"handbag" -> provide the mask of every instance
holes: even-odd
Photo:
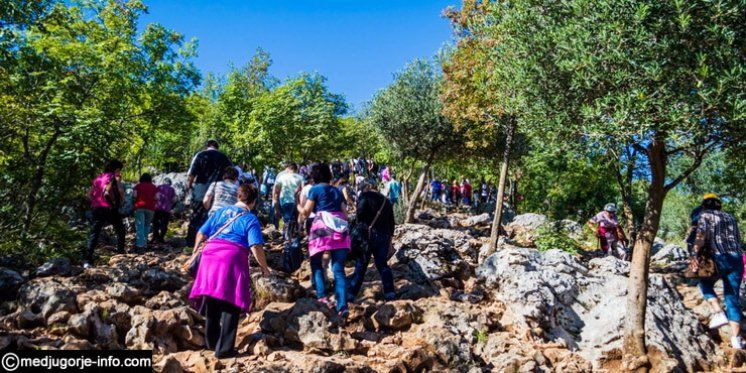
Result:
[[[199,247],[192,255],[185,265],[187,269],[188,274],[193,278],[195,278],[198,270],[201,259],[202,251],[205,246],[209,241],[213,239],[234,222],[239,218],[244,215],[248,213],[248,211],[244,211],[235,216],[229,220],[222,226],[212,235],[199,246]]]
[[[688,278],[711,279],[719,276],[719,272],[716,263],[708,252],[704,251],[698,255],[692,256],[686,269],[684,272],[684,276]]]

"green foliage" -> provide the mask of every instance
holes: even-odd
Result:
[[[181,124],[188,117],[184,99],[198,83],[199,75],[189,59],[194,55],[194,44],[185,42],[182,36],[159,25],[149,25],[138,32],[137,20],[146,7],[139,1],[102,1],[50,1],[39,7],[16,7],[14,12],[2,14],[2,23],[10,25],[2,30],[0,64],[0,145],[0,201],[5,208],[0,219],[13,230],[21,225],[21,235],[29,234],[33,226],[56,214],[65,205],[76,205],[91,177],[109,156],[124,158],[141,167],[148,151],[175,151],[187,135]],[[13,2],[10,7],[25,3]]]
[[[581,246],[578,242],[568,236],[568,232],[563,229],[560,225],[548,223],[541,226],[537,229],[537,237],[535,240],[535,245],[539,251],[545,251],[553,249],[558,249],[573,254],[579,254],[579,250]]]
[[[393,83],[376,94],[366,111],[366,118],[388,143],[394,155],[401,159],[413,159],[431,164],[435,160],[457,148],[461,143],[461,137],[455,130],[453,125],[442,113],[442,108],[439,97],[442,78],[431,62],[421,60],[416,60],[405,67],[403,71],[397,74]]]

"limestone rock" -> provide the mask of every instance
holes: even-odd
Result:
[[[469,276],[471,270],[467,262],[463,259],[462,255],[476,260],[478,243],[472,244],[472,240],[467,234],[457,231],[433,229],[425,225],[411,224],[397,226],[394,238],[394,245],[397,261],[408,265],[411,274],[414,279],[423,282],[445,278],[463,278]]]
[[[533,247],[535,239],[537,238],[537,229],[549,221],[545,215],[531,213],[516,215],[514,218],[505,228],[510,238],[516,242],[519,246],[528,247]]]
[[[392,329],[397,330],[406,329],[415,322],[420,322],[422,317],[422,310],[411,301],[403,300],[388,302],[380,306],[373,315],[373,320],[377,329]]]
[[[254,290],[253,296],[255,297],[254,304],[254,309],[260,309],[272,302],[293,302],[305,295],[305,289],[301,287],[297,280],[291,277],[287,277],[276,274],[266,277],[262,276],[261,273],[253,273],[252,278]]]
[[[488,258],[477,270],[478,275],[492,291],[491,296],[503,302],[516,317],[518,323],[522,323],[540,337],[553,341],[560,341],[572,349],[577,349],[584,358],[597,364],[605,353],[621,347],[621,339],[625,309],[628,264],[615,258],[593,259],[586,268],[577,258],[558,250],[552,250],[542,253],[532,249],[511,248],[499,251]],[[714,354],[714,345],[705,332],[694,314],[685,308],[679,294],[661,275],[651,275],[648,296],[647,330],[646,335],[649,344],[677,359],[678,369],[697,370],[700,361],[705,361]]]
[[[65,276],[71,274],[71,263],[69,258],[64,257],[52,259],[46,262],[36,270],[36,277],[55,276]]]
[[[75,299],[77,293],[84,291],[85,289],[75,283],[69,278],[63,278],[45,277],[34,279],[22,285],[18,292],[18,301],[21,306],[30,310],[35,313],[40,313],[46,319],[53,314],[57,312],[64,311],[75,313],[78,311]]]
[[[22,275],[15,271],[8,268],[0,267],[0,299],[14,299],[18,289],[26,280]]]

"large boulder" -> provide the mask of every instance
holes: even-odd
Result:
[[[18,292],[18,301],[20,306],[36,314],[41,314],[45,320],[54,313],[64,311],[72,313],[76,313],[78,309],[76,301],[76,294],[86,291],[86,289],[72,281],[71,278],[64,278],[45,277],[34,279],[22,285]]]
[[[610,352],[621,348],[626,299],[628,264],[612,257],[593,259],[586,268],[577,258],[558,250],[551,250],[544,253],[532,249],[510,248],[495,252],[477,270],[478,277],[483,280],[492,297],[505,303],[517,323],[525,325],[537,336],[553,341],[559,341],[571,348],[579,351],[580,355],[597,365]],[[666,353],[674,360],[666,362],[679,369],[691,371],[705,369],[701,364],[715,354],[715,346],[704,331],[695,314],[684,307],[681,297],[670,283],[662,275],[650,275],[646,321],[646,336],[648,345]]]
[[[537,233],[537,229],[548,222],[547,216],[533,213],[528,213],[515,216],[513,220],[505,227],[506,231],[511,239],[515,241],[519,246],[528,247],[534,247],[534,242],[538,236]]]
[[[305,295],[305,290],[295,278],[283,276],[276,274],[266,277],[262,276],[261,273],[255,273],[251,275],[254,293],[254,309],[260,309],[272,302],[285,302],[290,303]]]
[[[36,277],[53,276],[65,276],[70,275],[72,271],[70,259],[65,257],[61,257],[48,260],[36,270]]]
[[[656,250],[651,257],[651,263],[653,268],[674,271],[683,270],[687,266],[689,255],[688,250],[677,245],[673,244],[666,244]]]
[[[285,341],[301,343],[306,349],[328,351],[353,351],[358,348],[357,341],[341,327],[342,321],[331,309],[310,298],[301,298],[290,307],[278,312],[277,302],[268,305],[262,313],[259,325],[263,332],[274,336]]]
[[[468,263],[464,258],[469,258],[471,262],[477,259],[479,243],[475,241],[466,233],[451,230],[439,229],[434,229],[428,226],[416,224],[406,224],[397,226],[394,237],[394,247],[397,261],[408,265],[412,277],[424,282],[446,278],[465,278],[471,273]]]
[[[7,268],[0,267],[0,299],[14,299],[18,289],[26,280],[22,275],[15,271]]]

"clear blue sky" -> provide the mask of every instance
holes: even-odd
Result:
[[[344,95],[349,103],[356,107],[370,99],[376,91],[391,82],[393,74],[412,59],[431,57],[452,38],[448,20],[442,17],[442,10],[449,5],[460,6],[460,0],[288,0],[145,0],[150,12],[142,17],[143,23],[158,22],[185,35],[186,39],[197,38],[199,42],[199,56],[195,62],[202,73],[212,72],[222,75],[229,69],[230,63],[240,66],[248,60],[256,48],[260,47],[269,52],[273,60],[272,75],[282,79],[303,71],[320,73],[326,76],[332,91]]]

